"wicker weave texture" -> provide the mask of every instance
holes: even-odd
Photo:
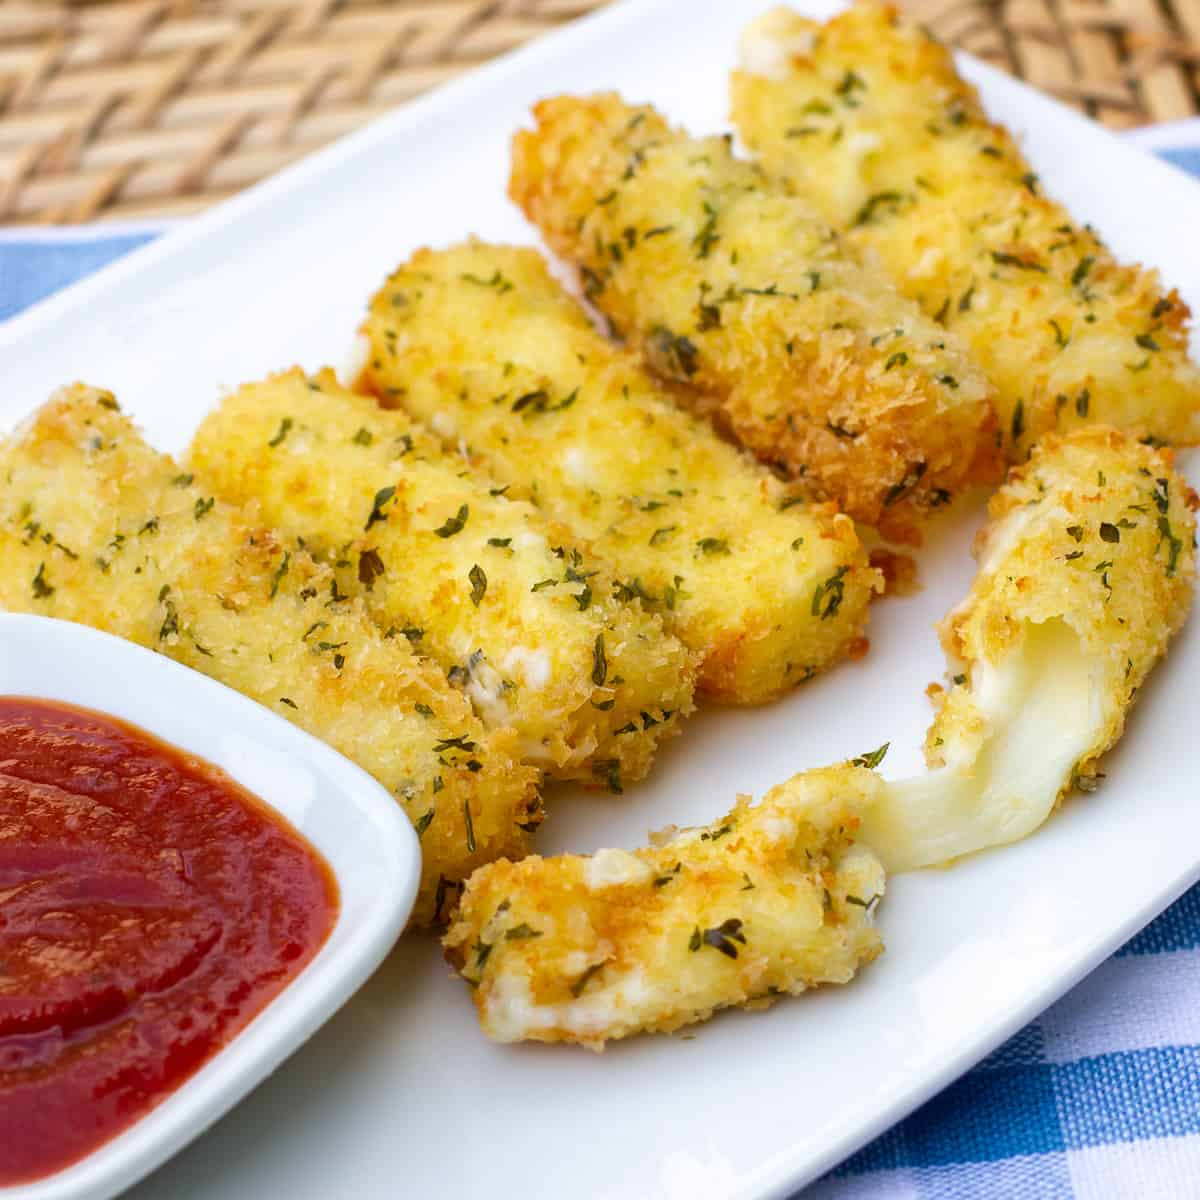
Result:
[[[112,0],[100,3],[0,0],[0,222],[68,222],[189,213],[234,193],[411,97],[605,2],[598,0]],[[1200,0],[1092,0],[906,0],[907,7],[943,37],[1120,127],[1197,112],[1197,70],[1200,65]]]
[[[954,0],[902,0],[905,8],[921,19],[944,40],[969,51],[1117,129],[1184,118],[1200,111],[1200,0]]]

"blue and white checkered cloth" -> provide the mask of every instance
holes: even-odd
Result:
[[[957,1082],[806,1191],[808,1200],[1200,1200],[1200,887],[1196,886],[1070,993]],[[83,230],[12,232],[0,236],[0,321],[160,234],[165,226],[113,229],[101,226]],[[1200,177],[1200,123],[1199,119],[1149,131],[1139,138],[1156,152]]]

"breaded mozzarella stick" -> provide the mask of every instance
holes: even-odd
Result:
[[[331,574],[298,548],[287,549],[246,512],[217,501],[171,460],[145,444],[109,393],[76,385],[49,403],[0,448],[0,602],[5,608],[85,623],[157,650],[246,694],[338,749],[378,779],[402,805],[422,838],[423,873],[412,925],[427,925],[447,918],[461,882],[478,866],[500,855],[521,856],[541,816],[533,769],[520,765],[512,731],[486,731],[439,669],[416,656],[404,636],[385,638],[355,600],[346,597]]]
[[[297,369],[239,389],[206,418],[193,440],[189,464],[224,498],[237,503],[257,501],[266,522],[324,558],[344,564],[339,578],[344,591],[360,598],[382,628],[402,632],[465,688],[487,726],[516,728],[525,758],[556,778],[594,781],[615,790],[647,773],[660,739],[673,733],[692,706],[693,658],[675,637],[664,632],[660,617],[616,596],[609,567],[578,548],[569,531],[478,475],[402,412],[389,411],[340,387],[329,371],[310,379]]]
[[[883,273],[863,266],[814,208],[733,155],[726,138],[689,138],[648,106],[629,106],[612,94],[544,101],[535,108],[536,128],[514,137],[510,193],[554,249],[578,270],[586,296],[661,375],[690,384],[747,448],[819,495],[835,499],[850,516],[899,536],[915,537],[914,520],[977,480],[994,477],[996,441],[988,384],[957,341],[899,293]]]
[[[386,403],[400,406],[441,433],[448,447],[463,445],[497,481],[570,527],[618,569],[620,591],[638,596],[700,657],[699,691],[718,703],[753,704],[772,699],[858,647],[875,579],[850,520],[824,505],[799,504],[771,473],[718,437],[707,423],[682,410],[634,358],[601,337],[533,250],[471,242],[443,251],[422,250],[393,274],[373,300],[364,329],[371,343],[365,382]]]
[[[706,827],[682,831],[656,847],[495,863],[473,875],[445,941],[448,956],[471,986],[484,1031],[496,1041],[566,1041],[601,1050],[606,1041],[644,1031],[670,1031],[734,1005],[764,1005],[822,984],[847,982],[883,949],[872,920],[885,886],[883,871],[876,857],[854,841],[859,811],[873,802],[881,781],[869,770],[849,766],[805,773],[772,790],[756,805],[744,796],[727,816]]]
[[[1119,263],[1092,230],[1047,196],[1010,132],[988,120],[975,89],[957,74],[950,51],[890,7],[859,3],[824,25],[778,8],[752,24],[743,36],[742,69],[732,77],[733,117],[740,136],[768,171],[790,183],[860,250],[881,262],[902,291],[963,341],[993,384],[1007,453],[1018,462],[1044,433],[1100,421],[1158,441],[1191,444],[1200,440],[1200,373],[1188,357],[1188,308],[1175,290],[1165,291],[1156,272]]]
[[[1187,617],[1195,582],[1195,495],[1165,455],[1111,428],[1093,427],[1043,439],[1025,466],[1015,468],[990,505],[991,520],[977,541],[981,568],[966,599],[944,620],[942,636],[954,681],[925,740],[929,775],[888,785],[888,803],[865,815],[861,834],[893,872],[929,865],[1024,837],[1041,825],[1070,787],[1095,788],[1098,759],[1120,739],[1131,702]]]

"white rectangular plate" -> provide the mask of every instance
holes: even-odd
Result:
[[[137,1190],[139,1200],[432,1196],[515,1195],[527,1199],[783,1197],[934,1093],[1065,990],[1197,877],[1200,834],[1191,710],[1200,643],[1193,626],[1151,682],[1097,795],[1073,799],[1029,842],[941,871],[894,880],[881,916],[888,952],[853,985],[780,1004],[768,1013],[723,1015],[690,1038],[640,1038],[597,1056],[568,1048],[491,1046],[478,1034],[467,990],[449,975],[432,940],[407,940],[353,1002],[313,1042],[203,1139]],[[618,5],[398,112],[0,329],[4,385],[0,417],[15,418],[75,376],[113,388],[161,446],[178,449],[220,389],[288,365],[342,364],[367,298],[388,271],[416,246],[471,234],[530,242],[532,235],[504,198],[508,136],[540,95],[614,87],[701,131],[724,126],[726,82],[740,28],[767,2],[642,0]],[[921,558],[924,592],[877,605],[867,660],[844,665],[781,703],[757,712],[710,712],[691,721],[647,782],[620,798],[553,794],[542,851],[643,844],[648,829],[711,819],[740,791],[759,793],[790,774],[892,741],[888,774],[913,771],[929,713],[922,688],[944,670],[932,625],[969,585],[969,536],[981,517],[979,504],[963,505],[932,532]],[[1119,254],[1157,265],[1195,307],[1200,300],[1199,186],[1070,112],[989,69],[968,65],[993,113],[1021,133],[1047,188],[1102,231]]]

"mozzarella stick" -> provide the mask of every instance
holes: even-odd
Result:
[[[484,1031],[496,1041],[572,1042],[601,1051],[606,1041],[645,1031],[669,1031],[706,1018],[719,1009],[734,1006],[762,1007],[822,984],[845,983],[883,950],[873,919],[884,890],[884,873],[877,859],[854,837],[859,810],[874,803],[881,781],[869,770],[848,766],[802,774],[769,792],[757,806],[743,796],[729,814],[707,827],[683,831],[651,848],[497,862],[473,875],[445,941],[447,955],[470,985]]]
[[[979,536],[980,571],[969,594],[944,622],[943,635],[955,680],[926,738],[927,774],[889,783],[875,774],[888,746],[838,767],[799,774],[754,805],[743,799],[726,818],[648,849],[494,862],[472,876],[445,942],[448,956],[471,986],[484,1032],[497,1041],[565,1041],[602,1049],[605,1041],[639,1032],[672,1030],[730,1005],[749,1005],[824,982],[844,982],[882,949],[870,920],[888,873],[931,866],[1027,836],[1037,830],[1072,784],[1087,792],[1096,786],[1098,758],[1120,738],[1131,701],[1187,615],[1195,579],[1195,497],[1168,457],[1110,428],[1094,427],[1047,439],[992,500],[990,523]]]
[[[108,393],[76,385],[47,404],[0,449],[0,597],[2,607],[84,623],[159,651],[251,697],[333,746],[377,778],[406,810],[421,838],[424,868],[412,925],[444,921],[463,881],[475,868],[499,856],[520,857],[541,817],[533,770],[518,763],[515,734],[483,729],[464,698],[435,666],[417,657],[405,637],[381,634],[357,601],[342,593],[331,571],[259,527],[252,513],[217,501],[169,458],[148,447]]]
[[[675,637],[663,631],[661,617],[617,596],[611,569],[578,547],[568,530],[481,477],[402,412],[387,410],[338,386],[330,371],[309,379],[298,369],[247,386],[228,398],[202,423],[190,451],[190,466],[223,497],[236,503],[256,501],[266,522],[328,560],[343,564],[338,579],[344,591],[361,599],[383,629],[401,631],[466,689],[486,726],[516,728],[524,757],[557,779],[580,779],[616,790],[647,773],[658,744],[692,707],[693,657]]]
[[[1073,785],[1087,792],[1098,786],[1098,760],[1122,735],[1126,714],[1144,682],[1188,614],[1195,582],[1195,495],[1164,454],[1110,428],[1094,426],[1063,436],[1049,435],[990,501],[990,521],[978,538],[979,572],[966,599],[944,620],[942,634],[953,682],[925,739],[929,775],[887,785],[887,803],[865,814],[861,833],[892,872],[941,863],[967,853],[1020,839],[1039,827]]]
[[[1188,357],[1188,308],[1175,290],[1165,291],[1156,272],[1119,263],[1092,230],[1047,196],[1009,131],[989,121],[974,89],[957,74],[950,51],[888,7],[863,3],[822,25],[781,8],[750,25],[742,41],[742,68],[732,80],[733,117],[739,134],[765,168],[816,205],[856,249],[879,260],[903,292],[965,343],[994,386],[1006,452],[1018,462],[1042,434],[1091,422],[1107,423],[1157,441],[1190,444],[1200,439],[1200,374]]]
[[[747,448],[820,496],[835,499],[848,514],[897,538],[914,539],[916,518],[995,472],[996,438],[988,384],[957,341],[897,291],[882,273],[863,266],[810,204],[789,194],[758,169],[733,157],[727,138],[693,138],[670,126],[649,106],[629,106],[612,94],[544,101],[535,108],[536,128],[514,138],[510,193],[554,249],[577,269],[586,296],[661,375],[697,388],[699,406],[713,411]]]
[[[386,403],[399,405],[441,433],[448,447],[464,445],[491,476],[565,524],[620,570],[619,592],[636,596],[700,657],[698,689],[712,701],[737,704],[764,703],[858,648],[876,580],[850,520],[827,505],[802,505],[771,473],[718,437],[706,423],[684,411],[631,357],[601,337],[533,250],[472,242],[443,251],[421,251],[394,273],[374,299],[364,329],[371,344],[363,380]]]

